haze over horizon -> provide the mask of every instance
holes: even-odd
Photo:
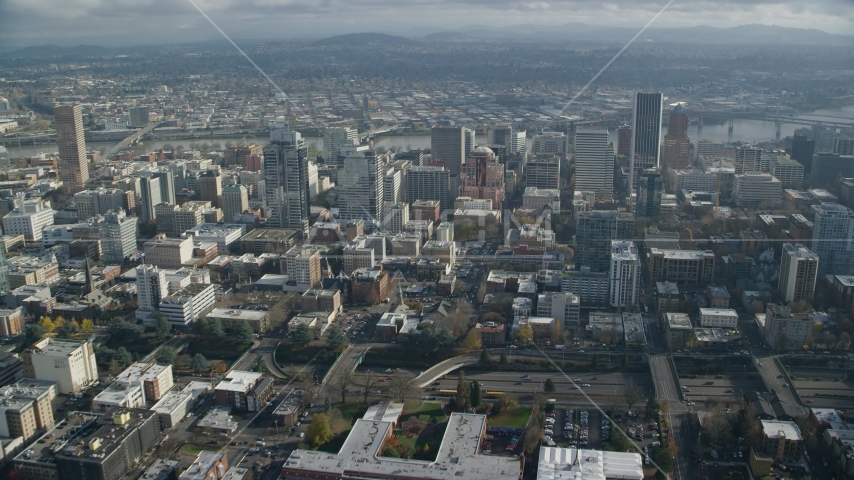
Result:
[[[200,0],[196,3],[231,37],[246,39],[316,39],[349,33],[376,32],[415,37],[442,30],[456,30],[474,25],[495,27],[530,24],[555,27],[571,23],[580,23],[598,27],[640,27],[656,14],[666,2],[620,0],[600,3],[583,0],[556,0],[534,1],[502,0],[487,2],[482,0],[442,1],[423,3],[368,1],[350,3],[334,0],[311,2],[304,0]],[[137,2],[93,0],[8,0],[0,3],[0,44],[7,48],[51,44],[70,46],[81,44],[117,46],[192,42],[222,38],[189,1],[143,0]],[[854,3],[846,0],[817,0],[807,5],[794,0],[732,0],[689,2],[676,0],[657,20],[651,28],[668,28],[706,25],[721,28],[750,24],[760,24],[809,29],[850,36],[854,25]],[[399,18],[411,18],[413,23],[401,22]]]

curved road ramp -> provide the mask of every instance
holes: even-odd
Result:
[[[424,388],[441,377],[461,367],[469,365],[476,365],[479,361],[479,353],[470,353],[445,360],[423,372],[414,379],[414,383],[420,388]]]

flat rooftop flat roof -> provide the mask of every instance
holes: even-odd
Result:
[[[704,315],[728,316],[737,318],[738,316],[737,312],[733,309],[719,308],[708,308],[702,307],[699,310],[701,316]]]
[[[328,475],[342,475],[390,478],[417,478],[427,480],[444,480],[452,478],[471,480],[518,480],[521,474],[521,463],[518,457],[479,455],[478,450],[486,427],[486,417],[482,415],[458,413],[452,413],[435,461],[411,460],[378,456],[386,438],[391,432],[392,424],[388,422],[371,421],[362,419],[357,420],[347,439],[338,454],[301,450],[293,451],[283,466],[283,473],[291,472],[318,473]]]
[[[262,373],[234,370],[226,374],[225,378],[215,387],[215,390],[225,390],[242,392],[247,391],[262,377]]]
[[[178,392],[172,391],[167,393],[153,406],[149,409],[162,414],[170,414],[177,408],[178,408],[186,402],[193,402],[193,394],[189,392]]]
[[[761,420],[763,431],[768,438],[779,438],[783,436],[788,440],[803,440],[800,431],[795,422],[790,421],[768,420]]]
[[[644,476],[641,455],[637,453],[614,452],[582,449],[553,447],[541,447],[536,480],[559,480],[563,479],[584,480],[603,480],[607,479],[636,480],[642,480]]]
[[[679,329],[690,330],[692,326],[688,315],[684,313],[669,312],[665,314],[670,329]]]
[[[235,430],[239,422],[232,420],[231,414],[231,407],[227,405],[216,405],[202,418],[198,420],[197,427],[202,428],[210,428],[216,430],[222,430],[230,432]]]
[[[234,320],[241,320],[258,322],[263,320],[268,315],[267,311],[252,310],[232,308],[216,308],[206,315],[209,318],[222,318]]]

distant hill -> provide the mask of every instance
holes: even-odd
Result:
[[[101,55],[109,53],[107,48],[95,45],[80,45],[73,47],[62,47],[55,45],[41,45],[37,46],[31,46],[17,49],[7,53],[11,56],[48,57],[84,56],[89,55]]]
[[[702,25],[690,27],[668,28],[648,28],[637,40],[667,43],[688,43],[730,45],[809,45],[854,46],[854,37],[829,33],[815,29],[803,29],[769,25],[750,24],[727,28],[720,28]],[[471,38],[481,40],[542,41],[585,41],[607,43],[625,43],[637,33],[637,28],[595,26],[577,23],[561,25],[515,25],[500,27],[481,25],[472,25],[461,28],[447,34],[459,33]]]
[[[429,34],[424,37],[425,41],[431,43],[457,43],[476,42],[481,40],[464,34],[460,32],[445,31],[443,32],[438,32]]]
[[[369,32],[370,33],[355,33],[336,36],[325,38],[315,42],[315,45],[322,46],[355,46],[378,45],[418,45],[420,42],[403,37],[390,35],[386,34]]]

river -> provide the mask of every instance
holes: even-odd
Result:
[[[775,141],[776,127],[774,121],[742,120],[734,120],[732,134],[729,133],[727,124],[717,125],[704,125],[700,133],[696,125],[689,126],[689,135],[692,141],[702,139],[730,142],[741,141],[750,143]],[[402,135],[376,138],[373,143],[374,148],[383,147],[387,149],[424,149],[430,147],[430,135]],[[58,150],[55,145],[44,145],[19,147],[10,144],[5,146],[9,151],[10,158],[30,157],[39,153],[54,153]],[[818,116],[830,116],[851,119],[854,123],[854,105],[836,109],[824,109],[796,116],[802,119],[822,119]],[[189,148],[191,143],[205,143],[205,140],[194,139],[190,140],[147,141],[142,144],[149,151],[155,151],[167,144]],[[318,137],[305,137],[307,148],[312,151],[323,151],[323,139]],[[805,126],[797,124],[781,123],[781,138],[793,135],[794,131]],[[243,136],[233,138],[218,138],[206,142],[209,143],[218,142],[224,146],[226,142],[237,144],[245,142]],[[88,148],[109,148],[114,144],[88,143]],[[246,142],[265,143],[267,137],[245,138]],[[617,143],[616,129],[612,129],[610,133],[611,141]],[[478,143],[485,143],[486,139],[482,135],[476,139]],[[530,148],[530,137],[528,143]]]

